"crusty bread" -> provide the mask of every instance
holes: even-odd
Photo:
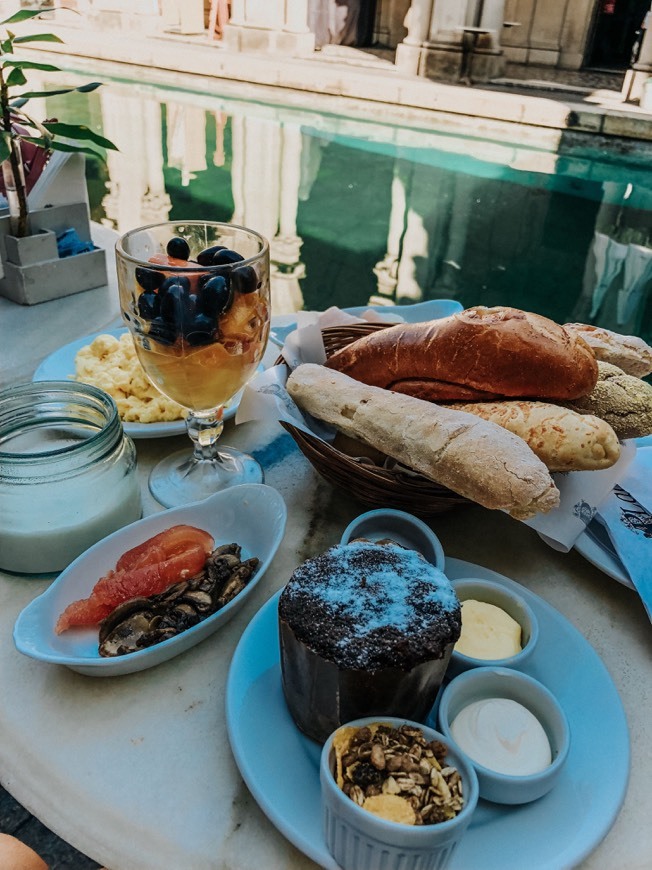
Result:
[[[579,323],[567,323],[564,328],[578,335],[586,341],[593,351],[597,360],[606,362],[618,367],[627,374],[641,378],[652,373],[652,348],[642,339],[636,336],[622,335],[605,328]]]
[[[652,386],[636,377],[626,374],[616,366],[600,361],[598,365],[599,369],[599,380],[594,389],[589,395],[565,404],[580,413],[594,415],[609,423],[620,439],[641,437],[652,434]]]
[[[522,400],[506,400],[497,402],[477,403],[458,403],[447,405],[447,407],[477,415],[506,429],[524,440],[550,471],[559,472],[582,470],[598,470],[611,467],[620,456],[620,446],[617,436],[609,424],[595,416],[584,415],[550,403]]]
[[[517,309],[475,307],[445,318],[424,323],[400,324],[368,335],[339,350],[329,358],[326,365],[367,384],[382,387],[433,401],[489,400],[506,396],[531,398],[572,399],[591,392],[597,380],[597,365],[593,353],[584,341],[547,318]]]
[[[286,388],[299,406],[317,418],[325,421],[351,437],[359,439],[459,494],[490,508],[507,510],[512,516],[523,519],[556,507],[559,502],[559,493],[543,463],[538,459],[523,440],[494,424],[467,413],[447,409],[421,400],[362,384],[342,374],[314,364],[306,364],[298,367],[289,377]]]

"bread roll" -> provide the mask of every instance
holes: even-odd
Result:
[[[532,401],[507,401],[491,403],[455,403],[446,407],[468,412],[501,426],[524,440],[551,472],[561,472],[583,470],[598,470],[611,467],[620,457],[620,446],[617,436],[609,424],[595,416],[585,415],[548,403]]]
[[[424,323],[398,325],[367,335],[333,354],[325,365],[367,384],[382,387],[432,401],[489,400],[505,396],[533,398],[572,399],[591,392],[597,380],[597,367],[594,355],[584,341],[547,318],[512,308],[493,308],[475,307],[446,318]]]
[[[459,494],[490,508],[507,510],[512,516],[523,519],[556,507],[559,502],[559,494],[546,468],[522,439],[493,424],[466,413],[447,409],[411,397],[364,385],[342,374],[317,365],[306,364],[298,367],[288,379],[287,389],[299,406],[314,416],[334,426],[349,436],[361,440]]]
[[[636,336],[622,335],[604,328],[578,323],[565,324],[565,328],[584,339],[589,344],[595,355],[597,360],[606,362],[618,367],[627,374],[641,378],[652,373],[652,348],[642,339]]]
[[[599,380],[594,389],[588,396],[576,400],[566,405],[579,413],[595,415],[610,424],[620,439],[636,438],[652,434],[652,387],[644,381],[625,373],[617,367],[605,362],[598,362],[599,372]]]

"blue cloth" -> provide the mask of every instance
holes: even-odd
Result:
[[[85,241],[81,239],[75,229],[71,228],[64,231],[57,236],[57,245],[59,257],[63,258],[86,252],[88,252],[96,249],[91,240]]]

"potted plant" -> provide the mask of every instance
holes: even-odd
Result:
[[[86,201],[62,206],[53,205],[36,212],[30,212],[24,164],[43,166],[50,155],[58,152],[103,157],[92,145],[115,150],[114,144],[85,126],[67,124],[54,120],[39,122],[24,109],[30,99],[76,92],[88,93],[101,85],[96,82],[76,87],[39,91],[26,90],[26,71],[59,72],[59,68],[51,64],[22,59],[15,54],[22,44],[40,42],[63,42],[52,33],[33,33],[17,37],[9,27],[53,10],[41,8],[37,10],[20,10],[0,23],[6,30],[4,37],[0,36],[0,162],[9,215],[0,218],[0,248],[4,277],[0,282],[0,294],[25,304],[43,301],[101,285],[107,281],[104,252],[94,247],[90,239],[90,220]]]

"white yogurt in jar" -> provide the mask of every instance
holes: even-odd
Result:
[[[141,517],[142,510],[134,444],[124,434],[113,399],[97,388],[73,382],[37,382],[18,386],[0,392],[0,570],[22,573],[52,573],[63,569],[82,552],[108,534]]]
[[[514,776],[525,776],[543,771],[551,764],[552,754],[549,740],[540,722],[526,707],[515,701],[505,698],[490,698],[473,702],[462,709],[451,723],[451,734],[462,750],[479,764],[498,773]]]

